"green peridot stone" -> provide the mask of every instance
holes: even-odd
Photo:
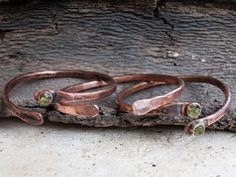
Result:
[[[47,106],[51,103],[52,97],[52,93],[48,92],[44,92],[46,93],[42,93],[39,97],[39,101],[38,99],[40,106]]]
[[[193,135],[196,136],[198,136],[203,135],[205,131],[205,127],[204,124],[198,124],[194,127],[193,131]]]
[[[195,119],[199,117],[201,113],[201,108],[200,104],[196,103],[192,103],[188,105],[187,110],[187,114],[190,118],[194,118]]]

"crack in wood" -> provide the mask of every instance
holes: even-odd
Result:
[[[59,32],[57,20],[57,12],[58,11],[54,10],[52,12],[52,21],[54,28],[56,32],[57,35]]]
[[[169,38],[171,42],[171,45],[175,45],[175,40],[173,36],[172,37],[172,33],[174,30],[174,25],[169,22],[166,18],[165,15],[161,14],[161,9],[164,9],[165,7],[166,0],[159,0],[159,2],[158,0],[155,8],[154,11],[154,16],[159,19],[163,21],[163,23],[169,26],[170,28],[170,30],[169,31],[165,31],[165,33]]]

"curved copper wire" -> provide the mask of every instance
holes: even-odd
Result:
[[[7,107],[11,113],[26,122],[35,125],[41,125],[44,121],[43,115],[38,112],[28,110],[17,106],[10,100],[9,95],[11,90],[19,83],[25,82],[31,80],[47,78],[73,77],[94,80],[98,80],[99,83],[103,81],[106,83],[107,87],[98,91],[82,93],[70,93],[61,91],[57,91],[53,92],[53,95],[52,104],[61,111],[67,113],[76,114],[80,114],[86,116],[96,116],[99,112],[97,105],[83,104],[78,104],[73,106],[66,103],[66,99],[68,101],[76,99],[85,101],[86,100],[90,100],[99,99],[111,95],[115,91],[116,87],[116,82],[110,77],[104,74],[94,72],[78,70],[62,70],[60,71],[52,71],[32,72],[19,75],[14,78],[7,83],[4,89],[4,94],[3,99]],[[48,90],[40,90],[35,93],[35,98],[41,93]],[[57,102],[58,98],[61,102]],[[55,105],[53,102],[56,102]]]

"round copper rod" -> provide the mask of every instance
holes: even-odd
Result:
[[[173,101],[179,97],[182,93],[184,88],[184,82],[180,79],[174,76],[165,75],[159,74],[131,74],[129,75],[120,76],[112,78],[117,82],[117,84],[121,83],[139,81],[159,82],[169,84],[173,84],[177,85],[177,88],[164,95],[154,97],[150,99],[146,99],[135,101],[132,106],[132,112],[137,115],[143,115],[157,108]],[[70,86],[62,89],[63,91],[68,92],[74,92],[74,93],[86,88],[87,89],[102,85],[103,83],[93,82],[91,82],[87,83]]]
[[[208,76],[203,76],[183,75],[179,75],[178,77],[186,82],[190,82],[207,83],[211,84],[219,88],[223,92],[225,97],[224,104],[218,111],[210,115],[203,118],[193,120],[189,123],[186,125],[185,130],[196,135],[200,135],[200,134],[204,133],[206,127],[208,127],[222,118],[228,110],[230,106],[231,98],[231,93],[229,87],[221,81],[215,78]],[[135,85],[129,88],[122,90],[117,96],[117,102],[120,107],[122,111],[132,112],[132,105],[123,102],[124,98],[134,93],[144,89],[163,84],[164,83],[156,83],[148,82],[144,83],[144,82]],[[159,115],[164,114],[172,114],[176,116],[188,116],[187,109],[193,103],[189,102],[185,102],[183,103],[170,103],[148,113],[149,114],[155,114]]]
[[[36,99],[39,100],[42,95],[48,94],[50,97],[48,104],[54,104],[55,107],[59,107],[63,112],[64,109],[66,113],[70,113],[70,112],[84,115],[85,116],[93,116],[98,114],[99,112],[97,105],[87,104],[81,104],[73,106],[69,106],[65,103],[65,100],[74,100],[75,98],[78,100],[90,100],[99,99],[110,95],[114,92],[116,88],[116,84],[114,80],[110,77],[104,74],[94,72],[78,70],[63,70],[59,71],[52,71],[32,72],[19,75],[14,78],[7,83],[4,89],[4,94],[3,98],[6,105],[12,114],[18,117],[24,121],[31,124],[36,125],[41,125],[44,121],[43,115],[38,112],[28,110],[17,106],[10,100],[9,95],[11,90],[19,83],[26,82],[32,80],[47,78],[73,77],[86,79],[103,81],[106,83],[107,87],[98,91],[82,93],[78,93],[74,94],[60,91],[42,90],[37,91],[35,94]],[[62,101],[59,103],[56,101],[58,100]],[[43,101],[47,98],[47,96]],[[61,108],[60,106],[61,103]]]

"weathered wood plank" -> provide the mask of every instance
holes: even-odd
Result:
[[[219,4],[235,4],[236,2],[235,0],[198,0],[193,2],[196,4],[204,4],[208,3]],[[17,5],[26,4],[26,3],[34,1],[35,0],[0,0],[0,3],[10,5]],[[185,3],[187,3],[190,1],[186,0],[185,1]],[[181,0],[182,2],[184,1],[182,0]],[[121,3],[123,2],[121,1],[120,1]]]
[[[210,128],[236,130],[234,125],[236,106],[235,102],[236,88],[236,59],[236,18],[235,5],[228,6],[211,4],[201,5],[193,3],[166,1],[157,7],[155,1],[124,1],[120,2],[104,1],[66,1],[54,2],[33,1],[21,6],[0,6],[0,67],[1,71],[0,86],[1,91],[6,82],[17,74],[28,71],[56,69],[83,69],[104,72],[113,76],[128,73],[146,73],[189,74],[203,74],[210,75],[220,78],[230,85],[233,93],[233,101],[231,112],[220,122]],[[47,110],[47,118],[52,121],[74,123],[90,126],[147,126],[159,123],[171,123],[175,121],[181,124],[190,120],[184,118],[180,119],[164,117],[137,117],[122,113],[117,113],[114,102],[114,95],[102,102],[103,112],[95,119],[86,120],[73,116],[63,115],[55,111]],[[203,114],[208,114],[214,111],[220,104],[221,97],[220,92],[207,85],[197,85],[193,84],[187,86],[186,93],[180,100],[187,100],[200,101],[206,108]],[[63,81],[54,81],[24,85],[12,95],[21,106],[34,107],[35,103],[28,101],[34,89],[46,87],[51,88],[59,88],[69,83],[75,83],[75,80],[64,79]],[[146,97],[158,92],[154,89],[149,92],[143,92],[135,96],[130,100],[140,97]],[[105,108],[110,104],[112,108]]]

